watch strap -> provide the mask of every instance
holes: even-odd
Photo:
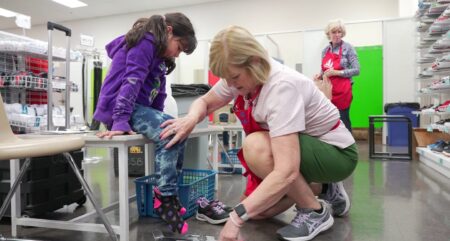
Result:
[[[239,216],[244,222],[248,220],[249,219],[249,215],[248,217],[247,212],[243,204],[239,203],[236,207],[235,205],[234,211],[236,212],[237,216]]]

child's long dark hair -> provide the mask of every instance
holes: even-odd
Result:
[[[132,29],[128,31],[125,37],[128,49],[134,47],[142,38],[147,31],[153,34],[158,57],[163,57],[162,56],[166,50],[168,41],[167,34],[167,26],[171,26],[173,35],[177,37],[181,38],[181,42],[184,49],[183,51],[187,54],[191,54],[195,49],[197,45],[197,41],[195,36],[195,32],[189,19],[183,13],[168,13],[163,16],[161,15],[154,15],[149,18],[140,18],[134,23]],[[166,75],[172,72],[176,66],[173,58],[166,58],[165,61],[167,68]]]

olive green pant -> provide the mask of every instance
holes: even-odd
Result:
[[[358,153],[356,145],[355,143],[344,149],[339,148],[321,141],[317,138],[302,134],[299,135],[301,155],[300,172],[308,183],[314,182],[321,183],[326,183],[342,181],[343,180],[352,174],[356,166],[358,158]]]

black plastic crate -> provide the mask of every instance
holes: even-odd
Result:
[[[131,177],[137,177],[144,176],[145,174],[145,150],[144,146],[138,146],[140,145],[136,146],[130,146],[128,150],[128,175]],[[114,171],[116,178],[118,175],[118,148],[114,148],[113,152],[114,154]]]
[[[40,215],[49,212],[54,211],[66,205],[77,203],[81,205],[85,203],[86,199],[84,192],[75,174],[62,154],[58,155],[45,157],[33,158],[21,184],[21,199],[22,215],[26,215],[31,217]],[[0,202],[3,202],[10,189],[10,181],[9,162],[2,161],[0,164]],[[81,163],[83,159],[83,151],[74,151],[70,153],[82,174]],[[6,216],[10,216],[10,209],[8,209]],[[21,160],[21,166],[25,160]]]

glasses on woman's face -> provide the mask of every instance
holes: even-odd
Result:
[[[342,31],[340,30],[333,30],[332,29],[331,34],[342,34]]]

